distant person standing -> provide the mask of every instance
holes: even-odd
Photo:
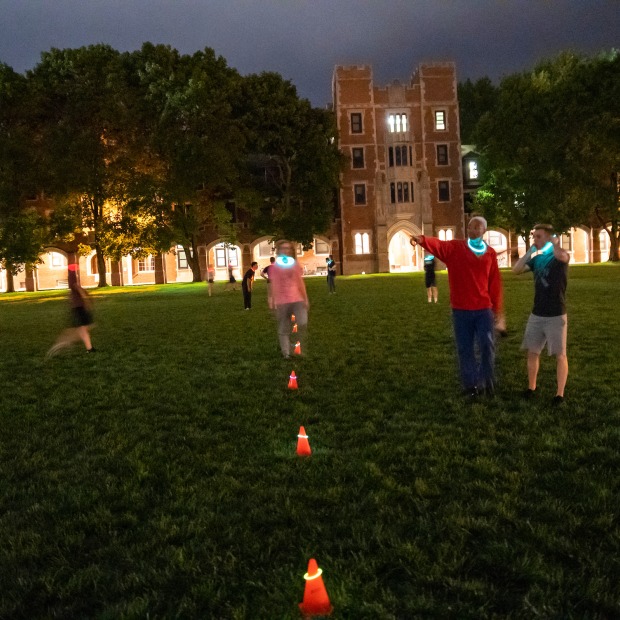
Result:
[[[208,293],[210,298],[212,296],[215,276],[215,269],[213,265],[209,265],[207,272]]]
[[[490,397],[494,394],[495,386],[494,364],[495,354],[494,323],[499,333],[505,333],[505,322],[503,314],[503,292],[496,252],[484,242],[483,236],[487,228],[486,220],[480,216],[475,216],[469,221],[466,240],[453,240],[445,241],[422,235],[412,237],[411,243],[414,247],[418,244],[447,265],[450,288],[450,298],[463,394],[473,399],[485,391]],[[480,362],[476,358],[476,344],[480,355]]]
[[[276,259],[272,256],[270,258],[270,262],[261,272],[261,276],[267,281],[268,299],[268,305],[269,309],[273,309],[274,305],[273,303],[272,288],[270,284],[269,272]]]
[[[89,329],[93,322],[92,313],[92,306],[88,294],[79,284],[77,272],[78,264],[68,264],[68,273],[69,297],[70,302],[72,327],[66,329],[61,333],[56,342],[48,351],[46,357],[51,357],[56,354],[62,349],[67,347],[79,340],[83,342],[87,353],[93,353],[97,350],[92,346]]]
[[[335,283],[336,273],[336,263],[333,258],[333,255],[328,255],[330,256],[326,259],[327,271],[327,277],[328,289],[329,293],[335,293],[336,291]]]
[[[537,224],[533,231],[534,242],[524,256],[519,259],[512,269],[517,275],[532,270],[534,277],[534,306],[527,323],[522,346],[527,352],[528,388],[522,395],[529,400],[536,396],[538,375],[541,353],[546,344],[548,355],[556,355],[556,369],[557,391],[551,403],[555,406],[562,405],[564,401],[564,393],[568,375],[568,363],[566,350],[567,330],[567,317],[565,299],[567,284],[568,265],[570,258],[568,252],[560,247],[559,240],[553,233],[553,228],[547,224]]]
[[[252,262],[250,267],[244,275],[242,282],[242,288],[244,303],[244,310],[251,310],[251,304],[252,292],[254,280],[255,273],[258,267],[258,262]]]
[[[226,286],[226,290],[237,290],[236,282],[237,282],[235,277],[234,274],[234,267],[230,261],[227,268],[228,272],[228,283]]]
[[[274,304],[278,326],[278,334],[281,351],[284,358],[288,359],[291,354],[291,342],[290,338],[292,327],[290,316],[294,315],[298,328],[297,339],[300,343],[302,352],[305,352],[305,340],[308,317],[309,303],[303,277],[303,271],[296,259],[293,244],[287,240],[281,240],[276,245],[276,259],[274,264],[270,267],[269,276],[271,284]]]
[[[435,272],[436,264],[435,257],[431,254],[427,254],[424,258],[425,284],[427,292],[428,303],[434,302],[437,303],[438,299],[438,291],[436,283],[436,276]]]

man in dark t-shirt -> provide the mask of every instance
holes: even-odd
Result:
[[[528,351],[527,365],[528,369],[528,388],[523,394],[525,398],[533,398],[536,394],[540,355],[546,343],[548,354],[556,356],[557,392],[551,404],[560,405],[564,403],[564,391],[568,374],[568,364],[566,352],[567,318],[565,300],[569,255],[559,244],[559,240],[553,233],[552,227],[547,224],[539,224],[534,227],[534,243],[521,259],[512,267],[513,272],[518,274],[528,271],[533,271],[535,288],[534,306],[526,327],[522,348]]]
[[[258,267],[258,262],[252,262],[250,269],[248,269],[244,275],[242,282],[242,288],[244,303],[244,309],[247,310],[251,309],[251,298],[255,272]]]

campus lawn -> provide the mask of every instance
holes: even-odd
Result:
[[[611,618],[620,616],[620,473],[619,316],[620,267],[571,266],[568,295],[570,372],[566,406],[553,410],[554,360],[542,359],[539,400],[525,403],[517,396],[526,386],[524,356],[518,348],[533,296],[531,276],[504,275],[509,336],[498,342],[499,393],[495,399],[468,404],[459,397],[445,273],[439,274],[440,303],[427,305],[422,274],[337,278],[337,295],[328,296],[324,278],[307,280],[311,306],[307,357],[288,362],[279,358],[275,325],[267,309],[265,283],[257,283],[252,311],[243,312],[241,292],[225,292],[222,284],[209,299],[204,283],[93,291],[97,321],[92,340],[99,352],[88,356],[79,345],[46,362],[43,356],[68,318],[65,293],[7,294],[0,299],[0,618],[158,618],[275,619],[298,618],[308,559],[317,558],[337,619],[480,618]],[[305,425],[314,454],[305,460],[294,454],[299,425]],[[288,375],[295,369],[300,390],[287,390]]]

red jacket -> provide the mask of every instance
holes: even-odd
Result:
[[[486,252],[481,256],[476,256],[469,248],[466,240],[458,240],[442,241],[436,238],[422,236],[420,245],[447,265],[450,288],[450,302],[453,309],[464,310],[476,310],[492,308],[496,315],[503,310],[503,297],[502,284],[495,250],[488,246]]]

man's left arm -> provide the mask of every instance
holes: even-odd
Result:
[[[503,290],[501,276],[496,255],[493,259],[489,274],[489,293],[492,303],[492,307],[495,317],[495,325],[497,330],[502,336],[506,336],[506,323],[503,305]]]

